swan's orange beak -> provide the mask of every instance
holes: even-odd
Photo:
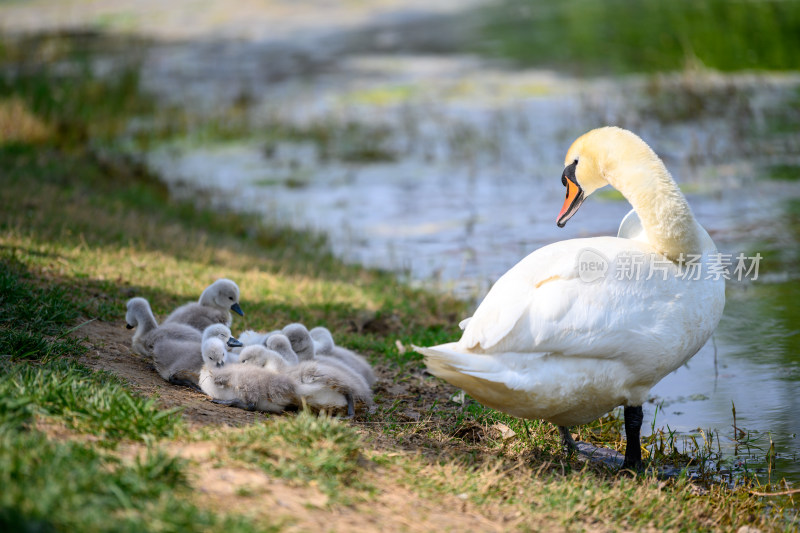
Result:
[[[577,183],[574,178],[574,166],[572,169],[572,176],[568,176],[570,168],[569,166],[562,177],[562,182],[567,189],[564,203],[559,213],[557,220],[558,227],[564,227],[566,223],[577,211],[581,205],[584,199],[584,191]]]

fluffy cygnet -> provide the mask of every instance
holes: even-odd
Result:
[[[242,316],[244,315],[239,303],[239,289],[236,283],[228,279],[221,279],[214,282],[203,291],[198,301],[186,304],[176,309],[163,322],[175,322],[187,324],[201,331],[213,324],[223,324],[230,327],[232,320],[230,309]]]
[[[217,338],[204,341],[202,350],[203,364],[199,379],[201,389],[218,403],[250,410],[273,412],[282,412],[287,406],[298,404],[294,381],[287,376],[253,365],[247,364],[225,365],[224,355],[220,356],[225,347]]]
[[[266,342],[266,348],[276,352],[282,356],[289,366],[298,365],[299,360],[298,356],[292,348],[290,341],[286,336],[281,333],[275,333],[268,338]]]
[[[266,340],[267,336],[265,333],[259,332],[252,330],[245,330],[238,334],[237,337],[242,343],[244,347],[252,345],[256,345],[263,344]]]
[[[202,344],[211,339],[218,339],[223,345],[234,346],[239,344],[238,340],[231,336],[229,328],[221,324],[214,324],[205,329],[200,340],[184,340],[167,337],[161,338],[154,344],[153,353],[154,366],[161,376],[170,383],[198,388],[200,373],[203,366]]]
[[[138,354],[149,357],[153,356],[154,345],[159,341],[165,339],[170,339],[182,341],[193,341],[200,343],[202,333],[187,325],[176,323],[163,324],[159,326],[153,314],[149,302],[145,299],[138,296],[129,300],[126,305],[126,328],[131,329],[136,329],[132,341],[132,350]]]
[[[252,330],[245,330],[236,337],[242,342],[243,346],[232,350],[237,353],[241,352],[244,347],[252,345],[266,345],[267,340],[270,336],[280,332],[280,330],[275,330],[265,333]]]
[[[300,361],[305,361],[312,360],[315,355],[315,346],[308,330],[303,324],[297,323],[293,323],[284,327],[281,333],[289,339],[292,348]]]
[[[275,372],[283,372],[289,365],[285,359],[279,353],[269,349],[262,345],[250,345],[243,348],[239,356],[239,363],[263,368]]]
[[[317,356],[322,355],[327,355],[339,359],[362,376],[369,386],[372,386],[376,380],[374,372],[369,364],[364,357],[348,349],[335,345],[331,332],[325,327],[318,326],[312,329],[309,333],[315,345],[315,352]]]
[[[346,368],[316,360],[302,362],[298,365],[287,369],[286,375],[296,380],[296,395],[309,406],[317,410],[324,410],[328,412],[337,412],[342,409],[347,408],[347,418],[352,418],[355,413],[354,403],[357,401],[372,405],[372,393],[361,377]]]

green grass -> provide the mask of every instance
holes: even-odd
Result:
[[[20,429],[37,417],[58,421],[77,431],[101,437],[100,443],[106,446],[112,446],[122,439],[147,441],[172,436],[181,431],[180,419],[174,416],[178,409],[166,410],[159,409],[154,399],[147,399],[131,394],[119,380],[110,375],[93,372],[68,361],[60,360],[40,366],[33,366],[23,363],[0,362],[0,426]]]
[[[540,0],[506,0],[483,10],[485,40],[479,46],[479,50],[526,65],[535,65],[588,74],[673,71],[700,64],[708,68],[729,71],[748,69],[763,70],[797,70],[800,66],[800,57],[796,52],[800,47],[800,2],[793,0],[742,1],[712,0],[639,1],[617,0],[598,2],[591,0],[569,0],[562,2],[547,2]]]
[[[243,430],[227,433],[224,438],[225,447],[232,457],[249,465],[259,467],[272,476],[307,483],[313,481],[334,501],[344,494],[343,487],[359,485],[358,480],[360,451],[363,445],[356,431],[348,425],[328,416],[317,416],[305,411],[296,416],[283,417],[266,424],[255,424]]]
[[[273,529],[264,524],[257,527],[247,520],[237,517],[222,517],[188,502],[189,486],[186,480],[186,466],[181,461],[157,451],[149,451],[142,456],[127,462],[107,453],[99,452],[89,445],[77,442],[55,442],[38,432],[12,432],[0,434],[0,482],[3,486],[0,496],[0,528],[6,531],[131,531],[214,531],[230,528],[236,531],[265,531]]]

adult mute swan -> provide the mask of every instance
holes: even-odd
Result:
[[[591,193],[607,184],[615,187],[631,204],[634,212],[625,217],[618,237],[581,238],[557,242],[534,251],[503,275],[493,286],[470,319],[463,321],[464,330],[460,341],[416,350],[424,355],[429,372],[468,392],[480,403],[521,418],[546,420],[559,426],[565,446],[576,447],[567,427],[586,423],[623,404],[627,442],[623,467],[641,469],[640,430],[643,416],[641,407],[653,385],[689,360],[705,344],[719,322],[724,306],[724,281],[715,245],[705,230],[697,223],[687,202],[660,159],[642,139],[625,129],[605,126],[578,137],[566,154],[562,183],[567,188],[565,201],[556,222],[562,228]]]

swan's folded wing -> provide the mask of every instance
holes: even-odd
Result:
[[[574,257],[570,250],[556,249],[555,244],[538,249],[529,255],[512,268],[496,282],[471,318],[466,323],[460,345],[465,348],[479,350],[491,350],[509,336],[516,329],[519,322],[529,316],[532,308],[546,298],[548,304],[541,312],[552,315],[554,320],[564,312],[564,308],[570,305],[571,297],[563,292],[571,287],[562,283],[578,277]],[[574,241],[563,241],[557,245],[568,245]],[[558,286],[558,290],[553,290],[554,285]]]
[[[680,291],[673,280],[646,283],[643,279],[619,281],[611,270],[602,279],[587,281],[578,276],[578,258],[583,251],[592,246],[602,250],[612,265],[618,254],[647,250],[646,245],[623,239],[606,237],[562,241],[535,251],[506,273],[489,292],[466,327],[459,346],[475,353],[558,353],[562,355],[599,356],[608,357],[619,351],[608,348],[629,345],[634,338],[653,337],[662,324],[661,309],[653,309],[653,301],[668,310],[670,302]]]

